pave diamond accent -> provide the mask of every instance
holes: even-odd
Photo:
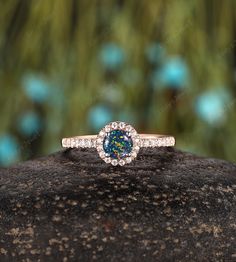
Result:
[[[174,137],[163,136],[157,137],[144,138],[141,136],[140,142],[140,146],[143,147],[166,147],[173,146],[175,145],[175,141]]]
[[[64,138],[62,141],[62,145],[63,147],[72,148],[79,148],[77,147],[84,148],[95,148],[96,146],[96,138],[97,136],[93,137],[95,138],[80,138],[82,137]]]

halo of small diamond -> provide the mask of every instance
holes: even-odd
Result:
[[[124,122],[116,121],[108,124],[104,127],[101,130],[97,136],[96,143],[96,148],[101,159],[105,161],[106,163],[110,163],[114,166],[120,165],[121,166],[132,162],[136,157],[139,151],[140,147],[140,138],[135,129],[130,125]],[[122,130],[128,133],[130,136],[133,142],[133,146],[131,152],[125,157],[121,159],[114,159],[107,155],[103,147],[103,142],[105,138],[111,130]]]

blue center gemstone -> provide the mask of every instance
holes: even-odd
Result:
[[[116,159],[120,159],[126,157],[131,153],[133,145],[133,142],[131,136],[128,135],[128,133],[122,130],[112,130],[106,135],[103,142],[103,146],[105,153],[109,155],[111,158]]]

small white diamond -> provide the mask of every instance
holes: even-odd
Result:
[[[97,150],[100,151],[104,150],[103,149],[102,145],[98,145],[100,146],[97,146]]]
[[[103,158],[105,157],[105,154],[102,150],[99,154],[100,157]]]
[[[135,146],[134,150],[135,148],[135,151],[137,151],[141,148],[139,146]]]
[[[172,137],[171,140],[171,146],[174,146],[175,144],[175,138]]]
[[[107,163],[110,163],[111,161],[112,160],[108,157],[107,157],[103,160]]]
[[[88,145],[88,140],[86,139],[84,139],[84,147],[87,147]]]
[[[68,139],[63,139],[62,142],[63,147],[68,147],[69,146],[69,142]]]
[[[154,147],[157,147],[158,145],[158,140],[157,139],[153,140],[154,142]]]
[[[76,140],[76,146],[78,149],[79,145],[79,140]]]
[[[153,147],[155,146],[155,140],[150,140],[150,146]]]
[[[127,157],[126,159],[126,163],[130,163],[132,161],[131,157]]]
[[[110,132],[111,129],[109,125],[108,124],[105,128],[106,133],[107,132]]]
[[[85,139],[81,140],[81,147],[85,147],[85,140],[83,140]]]
[[[91,147],[96,147],[96,140],[91,140]]]
[[[126,131],[130,132],[132,130],[132,126],[128,125],[127,125],[125,129],[126,129]]]
[[[111,125],[112,128],[115,129],[119,126],[118,125],[116,122],[113,122]]]
[[[105,134],[105,133],[102,129],[99,133],[99,136],[103,137]]]
[[[135,151],[131,153],[131,157],[134,158],[136,158],[137,154]]]
[[[122,159],[120,160],[119,161],[119,165],[121,166],[125,165],[125,161]]]
[[[116,159],[113,159],[111,162],[112,165],[115,166],[119,163],[118,162]]]
[[[103,140],[100,136],[98,139],[97,137],[97,143],[100,144],[101,144]]]
[[[91,148],[92,144],[91,140],[87,140],[87,147],[90,148]]]
[[[119,124],[119,128],[122,129],[124,129],[125,125],[125,123],[124,122],[120,122]]]
[[[76,141],[73,139],[71,139],[71,147],[75,147],[76,145]]]
[[[162,139],[158,142],[160,142],[160,146],[164,146],[165,145],[165,141]]]

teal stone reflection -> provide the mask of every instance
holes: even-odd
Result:
[[[126,132],[122,130],[111,130],[105,137],[103,143],[103,148],[106,154],[108,154],[111,158],[116,159],[120,159],[126,157],[131,153],[133,146],[133,142],[131,136]]]

